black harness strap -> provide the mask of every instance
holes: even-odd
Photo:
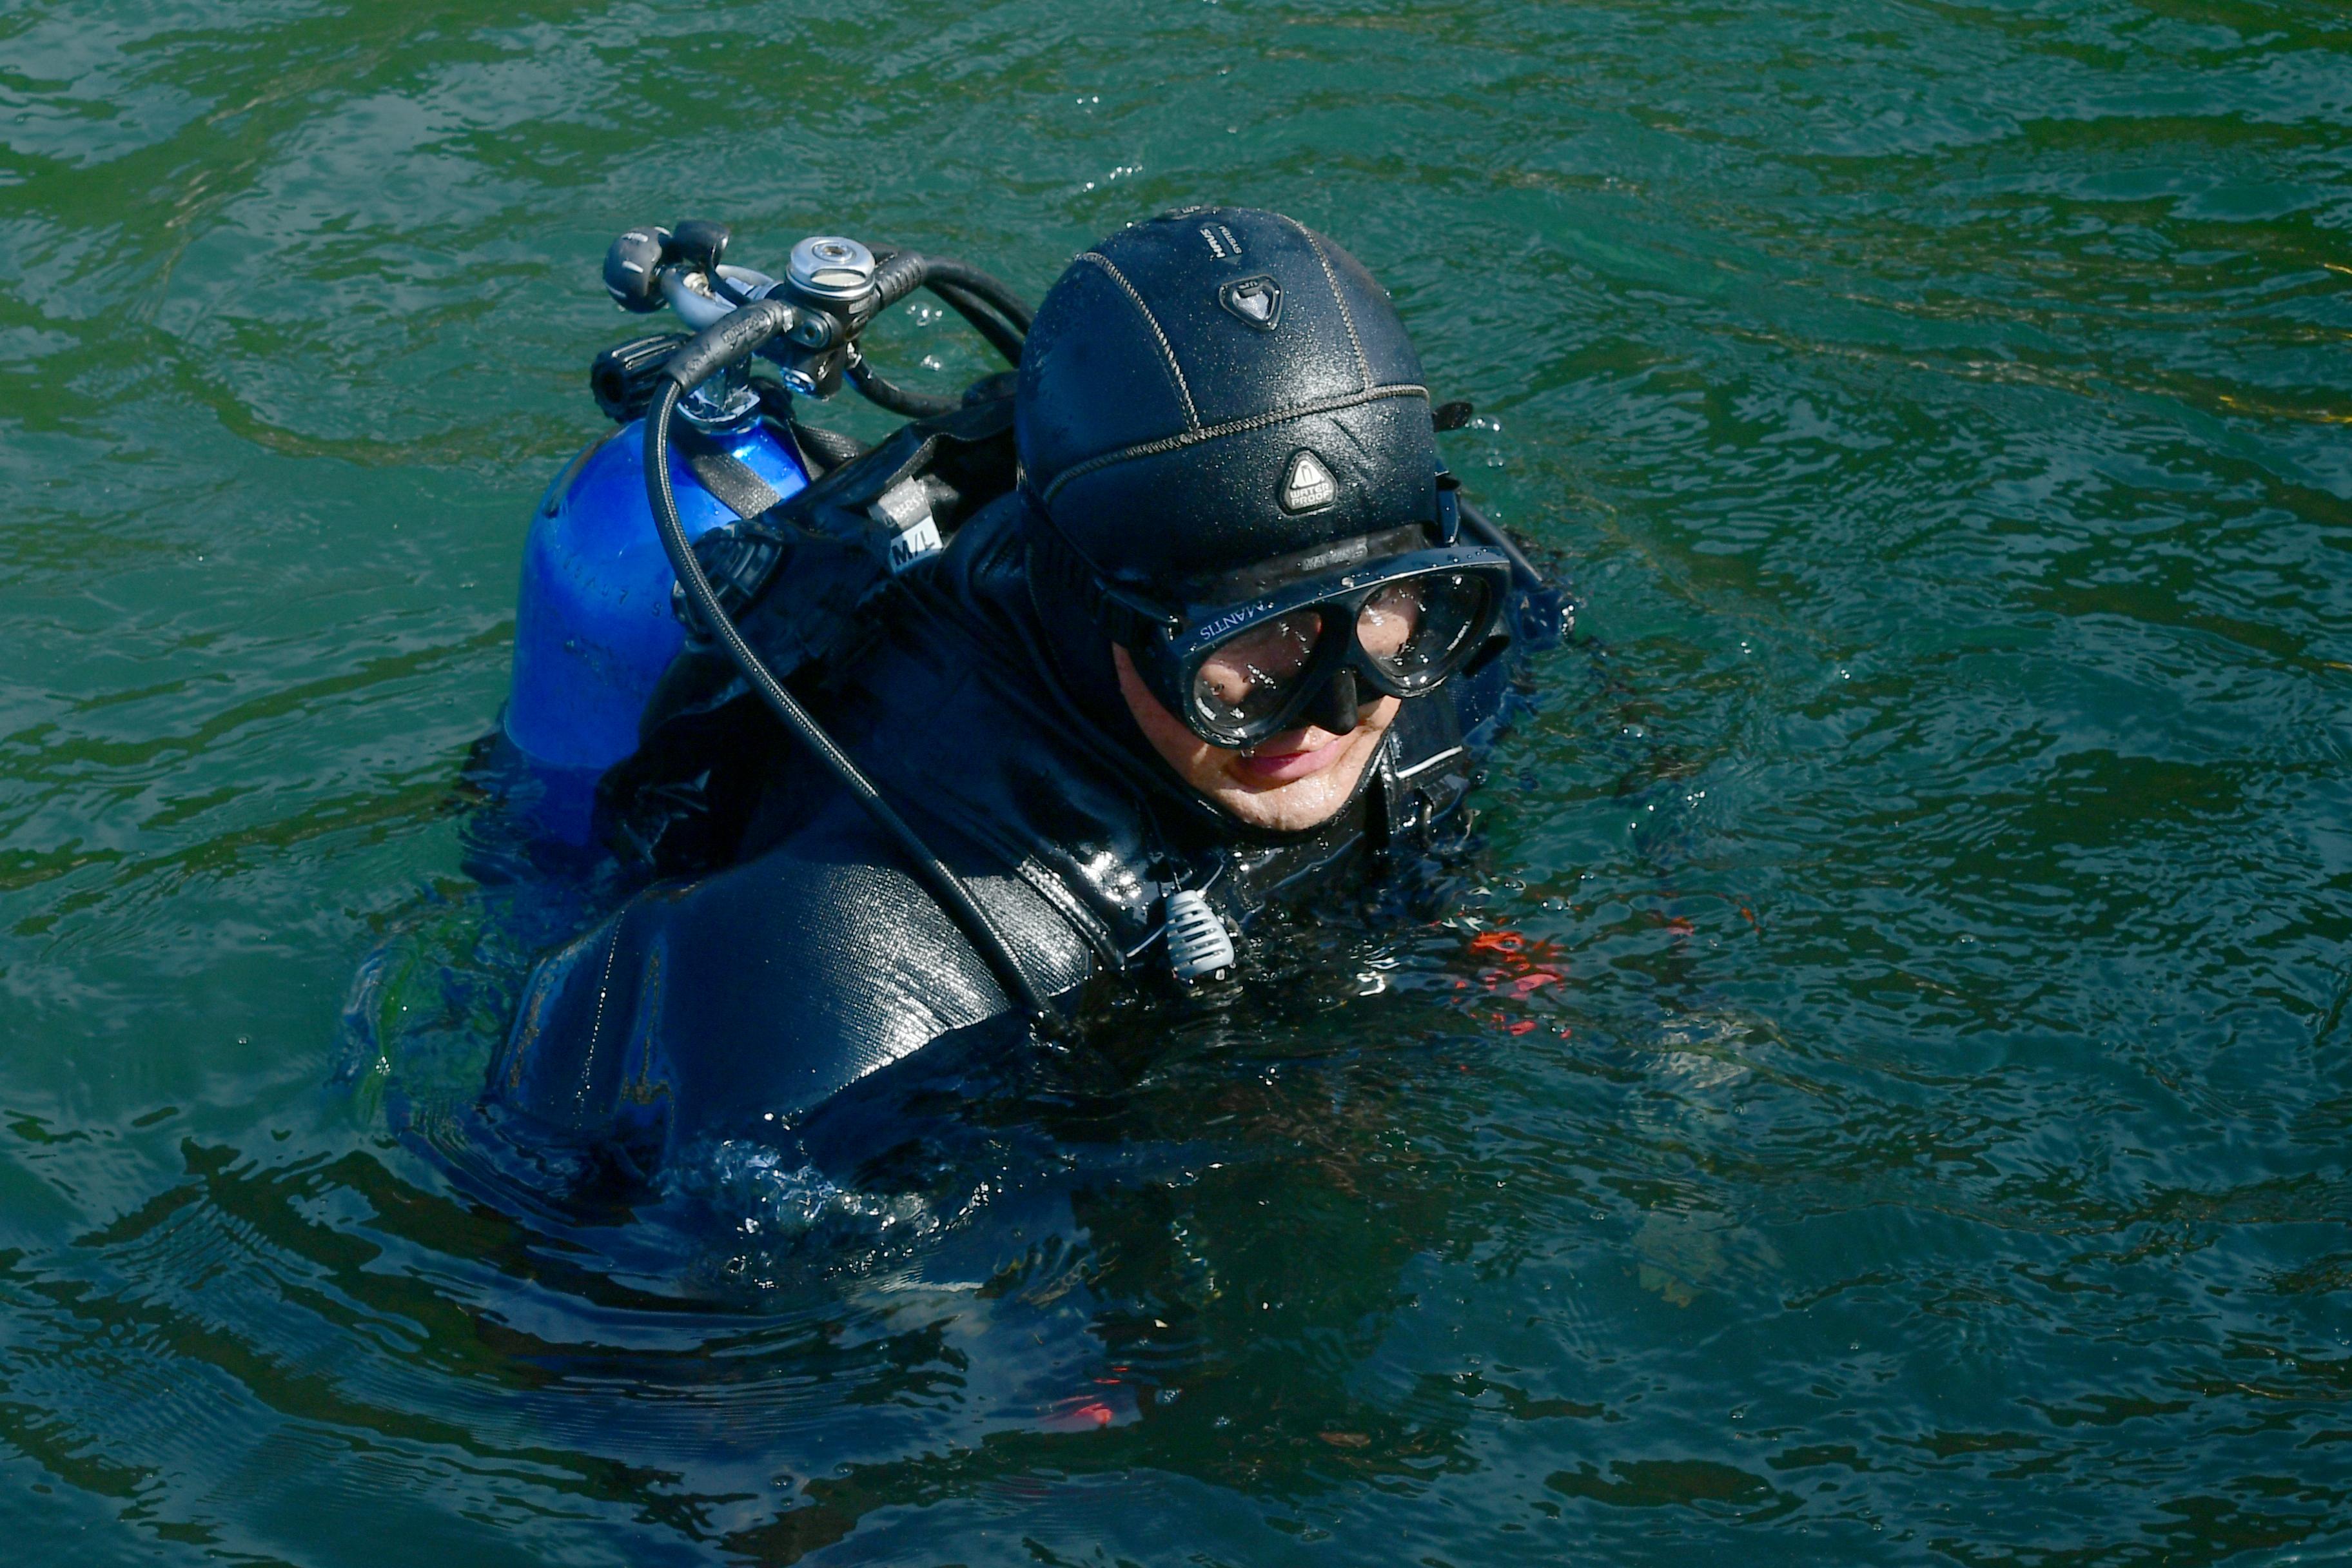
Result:
[[[696,480],[740,518],[747,520],[757,517],[780,502],[780,494],[748,466],[721,448],[700,441],[679,440],[676,444]]]

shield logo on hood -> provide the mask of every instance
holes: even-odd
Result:
[[[1293,454],[1283,479],[1279,492],[1280,505],[1285,511],[1295,514],[1315,510],[1329,505],[1336,497],[1336,482],[1329,471],[1311,451],[1301,449]]]
[[[1218,291],[1219,300],[1226,310],[1255,330],[1270,332],[1277,326],[1281,311],[1282,297],[1278,284],[1269,276],[1257,276],[1225,283]]]

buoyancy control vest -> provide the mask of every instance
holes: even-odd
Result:
[[[1455,498],[1430,436],[1466,417],[1466,404],[1433,409],[1392,305],[1344,251],[1276,214],[1195,208],[1126,230],[1076,260],[1034,318],[1005,288],[969,267],[821,237],[803,241],[782,282],[721,265],[715,225],[629,232],[607,257],[606,285],[625,307],[651,309],[651,277],[698,334],[683,342],[642,339],[599,357],[599,400],[640,436],[650,516],[677,579],[687,644],[655,683],[628,754],[595,787],[601,833],[650,883],[617,913],[539,964],[488,1079],[488,1103],[517,1126],[649,1173],[708,1140],[771,1137],[862,1087],[1056,1026],[1087,983],[1144,986],[1217,972],[1266,904],[1366,850],[1426,845],[1468,789],[1474,748],[1501,712],[1507,666],[1484,658],[1402,703],[1350,800],[1317,829],[1290,835],[1251,828],[1183,784],[1143,738],[1118,689],[1105,611],[1150,616],[1153,591],[1265,553],[1427,522],[1450,539]],[[950,400],[904,394],[855,353],[861,324],[922,282],[1023,367]],[[707,421],[751,418],[798,480],[728,500],[671,425],[690,389]],[[845,376],[875,401],[919,416],[872,452],[800,424],[779,386],[742,380],[746,354],[775,360],[792,393],[822,395]],[[1497,619],[1542,642],[1559,626],[1560,603],[1502,533],[1464,503],[1458,523],[1511,565],[1514,601]],[[739,520],[687,519],[678,461]],[[642,572],[606,595],[643,617]],[[532,715],[520,649],[514,718]],[[863,292],[830,281],[853,260]]]
[[[1027,1031],[985,963],[832,780],[801,758],[716,659],[688,648],[649,708],[638,752],[606,777],[600,804],[614,840],[666,879],[538,967],[489,1082],[491,1101],[544,1135],[597,1146],[645,1173],[706,1139],[765,1136],[915,1054],[942,1064],[962,1045],[1007,1046]],[[751,572],[738,624],[795,682],[814,712],[961,877],[1034,973],[1066,1000],[1094,977],[1131,984],[1165,984],[1169,912],[1175,894],[1200,893],[1221,921],[1244,931],[1268,901],[1366,848],[1423,843],[1469,787],[1473,741],[1501,706],[1501,666],[1406,702],[1349,806],[1316,831],[1281,836],[1240,826],[1150,762],[1141,740],[1086,721],[1059,679],[1030,590],[1026,499],[1009,491],[984,501],[922,571],[866,589],[857,627],[811,657],[811,605],[762,591],[812,574]],[[740,531],[698,546],[721,566],[745,547]]]

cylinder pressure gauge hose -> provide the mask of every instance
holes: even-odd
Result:
[[[989,967],[997,983],[1041,1034],[1051,1039],[1067,1033],[1068,1022],[965,884],[881,795],[874,784],[766,666],[730,618],[693,550],[682,522],[670,473],[670,425],[687,393],[783,337],[798,352],[854,366],[854,335],[872,315],[926,282],[975,324],[991,315],[985,334],[1002,349],[1009,340],[1014,358],[1029,313],[1011,291],[975,269],[900,251],[877,264],[865,260],[868,285],[856,298],[793,304],[772,295],[742,302],[678,347],[665,364],[644,425],[644,470],[651,509],[665,552],[688,603],[751,687],[784,726],[849,794],[906,859]],[[868,382],[852,371],[853,384],[871,396]],[[856,246],[861,260],[873,255]],[[990,306],[1007,321],[993,321]]]

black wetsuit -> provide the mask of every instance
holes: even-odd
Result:
[[[822,719],[891,801],[970,885],[1034,974],[1066,998],[1097,974],[1158,982],[1167,963],[1160,929],[1168,885],[1199,888],[1237,926],[1276,893],[1369,847],[1425,836],[1468,787],[1466,738],[1496,714],[1504,677],[1500,662],[1405,704],[1354,800],[1321,829],[1280,836],[1247,829],[1184,788],[1151,752],[1117,700],[1101,639],[1058,622],[1032,590],[1023,497],[1009,494],[964,522],[945,554],[903,579],[882,617],[880,637],[811,694]],[[771,731],[764,749],[737,741],[709,752],[718,760],[756,758],[741,823],[720,836],[721,867],[649,887],[614,917],[541,963],[488,1086],[490,1100],[541,1134],[609,1148],[646,1173],[703,1139],[762,1134],[925,1047],[1015,1046],[1027,1033],[982,959],[849,798]]]

